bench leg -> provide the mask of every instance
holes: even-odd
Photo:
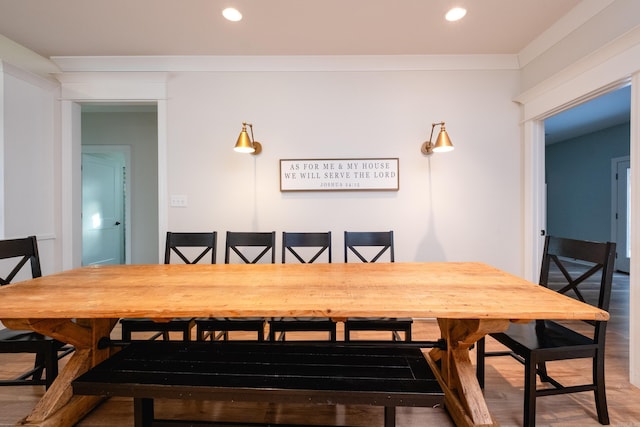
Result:
[[[384,426],[387,427],[395,427],[396,425],[396,408],[394,407],[386,407],[385,405],[384,410]]]
[[[153,423],[154,417],[154,404],[153,399],[147,398],[134,398],[134,427],[151,427]]]

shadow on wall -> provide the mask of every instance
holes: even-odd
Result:
[[[420,262],[443,261],[444,259],[444,252],[441,244],[436,234],[436,230],[434,217],[432,191],[432,184],[433,180],[431,174],[431,158],[427,158],[428,166],[428,184],[427,188],[428,206],[429,211],[427,216],[428,218],[426,233],[420,241],[415,259]]]

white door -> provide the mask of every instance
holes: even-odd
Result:
[[[115,153],[82,153],[82,265],[107,264],[121,264],[125,263],[124,212],[124,184],[125,162],[123,158]]]
[[[616,269],[622,272],[629,273],[630,267],[630,258],[631,254],[630,241],[630,176],[631,174],[629,158],[625,160],[620,160],[615,162],[616,168],[615,173],[616,181],[615,202],[614,207],[616,211],[614,216],[615,226],[616,256]]]

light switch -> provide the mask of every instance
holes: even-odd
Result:
[[[185,195],[171,195],[170,200],[170,206],[173,207],[187,207],[187,196]]]

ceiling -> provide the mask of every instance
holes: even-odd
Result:
[[[0,34],[47,58],[63,56],[226,55],[426,55],[517,54],[577,5],[581,0],[57,0],[0,0]],[[549,119],[546,124],[548,139],[575,135],[596,122],[609,123],[628,112],[630,102],[622,103],[603,107],[596,101],[589,102],[588,113],[566,114],[559,119]],[[468,11],[467,16],[460,21],[452,23],[444,19],[445,12],[452,6],[464,6]],[[244,16],[240,22],[229,22],[220,13],[226,6],[235,6]],[[593,111],[600,117],[609,112],[617,118],[592,119]]]
[[[631,86],[626,86],[606,94],[551,117],[545,120],[545,144],[551,144],[563,141],[610,127],[630,122]]]
[[[0,34],[44,56],[163,55],[321,55],[468,54],[516,54],[578,4],[580,0],[57,0],[0,0]],[[451,6],[465,6],[469,11],[464,19],[455,23],[445,22],[444,15]],[[243,21],[233,23],[224,19],[220,13],[226,6],[234,6],[244,14]]]

